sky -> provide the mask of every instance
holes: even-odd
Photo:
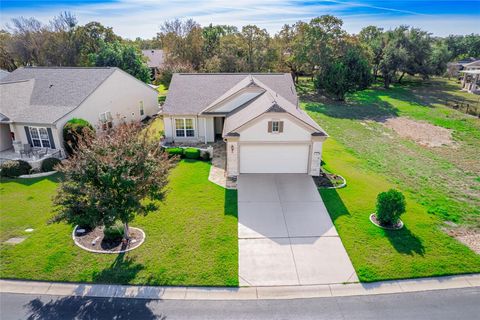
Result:
[[[480,0],[465,0],[449,1],[444,0],[428,1],[424,0],[382,1],[355,1],[263,0],[138,0],[0,0],[0,26],[5,27],[10,19],[16,17],[34,17],[45,23],[62,11],[69,11],[76,15],[81,25],[94,20],[113,28],[115,33],[130,39],[154,37],[163,21],[177,18],[184,19],[191,18],[203,25],[214,24],[227,24],[239,27],[249,24],[256,24],[274,34],[286,23],[291,24],[300,20],[307,21],[317,16],[329,14],[339,17],[344,21],[344,28],[351,33],[357,33],[366,25],[374,25],[388,29],[404,24],[421,28],[439,36],[445,36],[451,34],[461,34],[480,33]]]

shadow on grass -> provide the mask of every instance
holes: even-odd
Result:
[[[28,302],[24,307],[26,309],[26,319],[43,319],[47,320],[52,319],[139,319],[166,319],[166,315],[156,315],[148,306],[151,300],[143,299],[133,299],[77,297],[73,296],[57,299],[47,298],[45,303],[41,298],[36,298]]]
[[[350,213],[340,197],[336,189],[320,189],[319,191],[324,203],[331,218],[334,223],[339,217],[345,215],[350,215]]]
[[[106,268],[99,272],[95,272],[92,277],[94,282],[101,283],[117,283],[126,284],[135,278],[140,271],[144,269],[143,265],[135,262],[135,260],[131,257],[126,257],[124,253],[118,255],[110,267]]]
[[[0,180],[3,183],[14,183],[26,186],[30,186],[42,181],[47,180],[56,183],[60,182],[63,175],[59,173],[55,173],[55,174],[49,176],[36,178],[9,178],[1,177]]]
[[[424,256],[425,252],[425,249],[422,243],[421,239],[416,236],[405,226],[399,230],[384,230],[385,235],[398,253],[411,255],[416,254]]]
[[[224,214],[227,215],[238,217],[238,194],[237,190],[227,189],[225,189],[224,204]]]

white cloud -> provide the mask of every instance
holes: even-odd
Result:
[[[312,2],[307,6],[301,5],[295,0],[268,0],[259,2],[258,0],[210,0],[206,1],[184,0],[122,0],[117,2],[76,6],[48,7],[37,9],[17,11],[2,10],[1,17],[2,24],[14,17],[22,16],[35,17],[41,21],[46,22],[61,11],[70,11],[76,14],[81,24],[95,20],[105,25],[113,27],[115,32],[124,37],[131,38],[139,37],[150,38],[156,35],[163,21],[178,18],[192,18],[204,26],[210,23],[219,24],[228,24],[240,27],[247,24],[256,24],[272,33],[278,31],[284,23],[293,23],[299,20],[306,21],[314,17],[325,14],[337,15],[344,20],[346,30],[355,33],[365,26],[370,25],[377,25],[388,29],[403,24],[417,26],[441,36],[449,34],[461,34],[478,32],[478,16],[447,16],[421,15],[408,11],[397,12],[398,10],[382,7],[374,7],[358,3],[335,1],[331,4]],[[354,14],[352,8],[360,6],[372,8],[386,12],[385,14],[367,15]]]

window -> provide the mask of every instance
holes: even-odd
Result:
[[[30,133],[31,138],[33,146],[36,147],[51,148],[51,145],[47,129],[43,127],[37,128],[39,127],[29,127]]]
[[[269,121],[268,124],[268,132],[271,133],[282,133],[283,131],[283,121]]]
[[[140,116],[144,116],[144,106],[143,101],[140,101]]]
[[[176,136],[179,137],[193,137],[195,134],[193,123],[193,119],[191,118],[182,118],[178,119],[179,118],[175,119],[175,128]]]
[[[113,127],[113,119],[111,115],[110,111],[105,111],[107,112],[102,113],[99,115],[100,121],[102,124],[102,129],[105,130],[106,130]]]

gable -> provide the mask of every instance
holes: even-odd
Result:
[[[310,141],[312,133],[315,131],[294,117],[287,113],[270,113],[265,113],[235,131],[240,134],[240,141],[275,142],[301,142]],[[268,121],[279,121],[283,122],[283,132],[279,133],[268,133]]]
[[[221,113],[225,114],[233,111],[239,107],[261,95],[261,94],[266,91],[258,87],[252,88],[245,88],[235,93],[231,96],[216,104],[201,113],[209,114],[207,113]]]

